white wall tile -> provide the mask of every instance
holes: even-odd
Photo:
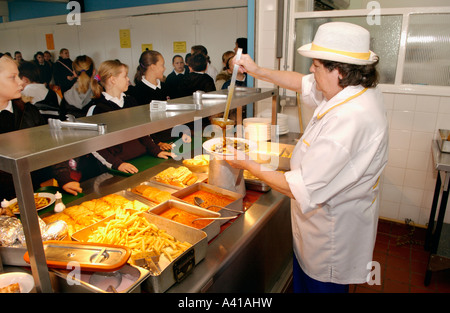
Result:
[[[382,218],[383,217],[391,219],[398,219],[399,210],[400,206],[400,203],[396,202],[386,201],[382,200],[380,203],[380,207],[379,214]]]
[[[405,169],[403,168],[398,167],[386,166],[382,176],[383,178],[383,184],[401,186],[403,185],[405,176]]]
[[[437,113],[419,112],[415,112],[414,116],[413,129],[414,131],[431,132],[431,133],[435,131],[436,124],[437,118]]]
[[[441,113],[450,114],[450,97],[440,97],[439,109],[439,113]]]
[[[416,111],[423,112],[431,112],[435,113],[439,111],[440,99],[442,97],[434,96],[424,96],[418,95],[416,101]]]
[[[391,129],[410,130],[412,130],[412,128],[414,121],[414,112],[412,111],[400,111],[394,110],[392,113],[391,123],[390,125]]]
[[[408,154],[408,150],[402,149],[395,149],[391,148],[393,149],[389,149],[388,165],[390,166],[397,167],[406,168]]]
[[[431,150],[431,145],[433,137],[433,133],[422,132],[418,132],[414,131],[411,134],[411,149],[413,149],[419,151],[430,152]]]
[[[440,113],[437,118],[436,126],[436,130],[441,129],[450,129],[450,114],[448,114]]]
[[[380,196],[382,201],[389,201],[391,202],[400,203],[402,199],[402,186],[387,184],[386,183],[382,185],[382,191],[380,192]]]
[[[410,169],[406,169],[405,171],[404,182],[404,186],[406,187],[410,187],[419,189],[423,190],[424,189],[427,175],[426,171],[422,171]]]
[[[389,93],[383,93],[384,103],[386,110],[392,110],[394,107],[395,94]]]
[[[407,205],[411,205],[416,207],[420,207],[422,203],[423,191],[422,189],[404,186],[402,190],[402,196],[401,203]]]
[[[410,150],[408,156],[407,162],[407,166],[405,166],[409,169],[418,170],[426,172],[426,171],[428,167],[428,163],[429,153],[427,152]]]
[[[389,139],[389,146],[394,148],[401,149],[409,149],[410,145],[411,135],[411,131],[403,130],[392,129],[390,130]]]
[[[394,104],[394,108],[395,110],[406,111],[414,111],[415,109],[417,95],[400,94],[397,94],[395,95]]]

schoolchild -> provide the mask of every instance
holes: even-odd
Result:
[[[73,72],[72,64],[72,60],[70,58],[70,54],[68,49],[62,48],[60,52],[58,60],[54,63],[53,70],[53,74],[55,85],[60,87],[62,93],[70,89],[76,81],[76,78]]]
[[[169,95],[170,93],[165,82],[162,81],[164,76],[165,68],[165,62],[164,58],[160,52],[152,50],[146,50],[141,55],[139,61],[134,80],[135,86],[126,93],[130,95],[137,101],[138,105],[143,105],[148,104],[153,100],[165,101],[169,99]],[[151,135],[153,136],[154,142],[158,144],[161,149],[167,151],[172,149],[172,145],[166,142],[173,140],[171,133],[171,129],[167,129]],[[190,142],[190,135],[187,134],[183,134],[182,138],[184,142]]]
[[[213,66],[211,62],[210,57],[208,54],[208,52],[205,46],[201,45],[195,45],[191,47],[191,54],[193,55],[198,53],[202,53],[206,57],[207,61],[206,73],[215,81],[218,73],[217,69]]]
[[[74,74],[77,80],[73,86],[63,94],[63,98],[60,107],[60,119],[63,120],[67,119],[68,114],[72,115],[75,117],[81,117],[86,116],[88,107],[87,106],[92,99],[93,95],[91,84],[92,85],[94,81],[95,69],[93,60],[89,56],[81,55],[75,59],[72,65]]]
[[[208,92],[215,91],[216,89],[214,81],[206,72],[207,64],[207,58],[203,53],[198,53],[192,55],[189,60],[189,65],[190,71],[189,75],[184,76],[182,80],[179,85],[178,92],[181,97],[192,95],[196,91],[200,90],[201,91]]]
[[[110,60],[102,63],[99,69],[99,72],[93,85],[94,99],[89,110],[88,114],[97,114],[129,108],[139,105],[133,97],[125,94],[129,85],[128,70],[128,66],[122,63],[118,60]],[[137,173],[138,169],[128,161],[140,156],[147,154],[165,159],[175,156],[172,152],[162,151],[149,135],[133,140],[108,148],[93,153],[104,165],[110,168],[128,173]]]
[[[172,59],[173,70],[167,77],[165,81],[165,83],[167,86],[169,93],[169,97],[172,99],[178,98],[178,96],[176,92],[178,84],[180,83],[180,81],[183,77],[183,75],[185,75],[189,74],[189,68],[185,66],[184,58],[180,55],[175,55]]]
[[[19,71],[16,62],[10,57],[5,55],[0,58],[0,134],[2,134],[27,128],[43,125],[45,121],[37,108],[31,104],[20,101],[21,95],[23,88],[23,83],[19,76]],[[6,172],[0,171],[0,198],[9,200],[16,197],[12,175]],[[39,183],[45,180],[43,171],[36,171],[32,173],[32,179],[34,187],[39,187]]]
[[[43,84],[39,82],[39,68],[32,62],[23,61],[19,66],[19,77],[22,79],[24,88],[22,92],[22,100],[25,102],[29,102],[38,108],[41,114],[46,118],[59,118],[59,105],[61,100],[55,92]]]

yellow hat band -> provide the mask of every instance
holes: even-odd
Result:
[[[368,60],[370,57],[370,52],[364,53],[351,52],[336,50],[323,47],[316,45],[313,42],[311,45],[311,50],[314,51],[321,51],[333,53],[342,55],[358,59],[364,60]]]

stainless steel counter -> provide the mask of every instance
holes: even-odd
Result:
[[[107,131],[103,134],[96,131],[88,130],[62,129],[58,130],[52,129],[47,125],[8,133],[0,135],[0,169],[13,175],[17,197],[21,212],[21,218],[31,263],[31,268],[38,292],[51,292],[51,285],[46,264],[33,194],[33,189],[30,172],[79,156],[182,124],[190,122],[196,119],[220,113],[224,111],[226,100],[207,99],[202,101],[201,105],[194,110],[171,111],[154,113],[150,111],[148,105],[111,112],[80,119],[80,121],[88,123],[103,123],[107,125]],[[274,104],[277,93],[276,89],[250,89],[248,91],[235,93],[230,107],[233,109],[271,97]],[[172,104],[196,104],[192,96],[168,101]],[[224,93],[227,91],[219,91],[215,93]],[[113,183],[110,188],[114,187]]]
[[[167,292],[174,293],[213,292],[278,292],[283,287],[291,272],[292,266],[292,238],[290,216],[290,200],[275,190],[265,193],[243,214],[213,240],[209,243],[206,256],[185,279],[171,287]],[[105,174],[85,182],[82,186],[87,196],[76,200],[71,205],[129,188],[149,179],[168,166],[174,164],[179,164],[171,159],[164,163],[153,167],[141,173],[128,177],[114,176],[110,174]]]

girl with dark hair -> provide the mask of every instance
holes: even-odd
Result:
[[[153,100],[167,101],[169,93],[163,80],[164,79],[165,63],[163,56],[158,51],[150,50],[146,50],[141,54],[135,76],[134,78],[135,86],[127,92],[132,96],[133,96],[140,105],[148,104]]]

